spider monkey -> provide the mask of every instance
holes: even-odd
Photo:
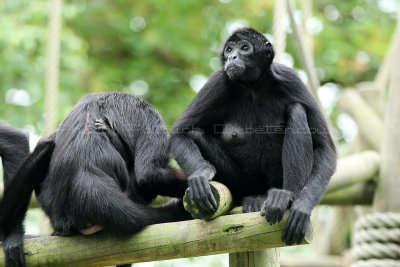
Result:
[[[190,215],[183,209],[182,199],[174,199],[159,207],[150,207],[146,206],[158,195],[182,198],[188,186],[187,182],[177,170],[167,166],[169,159],[168,155],[169,137],[159,113],[145,101],[124,93],[93,93],[82,98],[65,118],[57,131],[48,137],[42,139],[20,168],[6,189],[4,196],[0,203],[0,229],[8,236],[16,236],[11,248],[4,246],[8,266],[25,266],[22,233],[14,231],[14,226],[21,227],[33,189],[39,203],[49,218],[54,229],[53,235],[69,236],[78,233],[89,234],[102,229],[111,234],[129,234],[137,232],[146,226],[152,224],[190,219]]]
[[[202,214],[213,213],[217,207],[208,181],[212,179],[224,183],[230,190],[236,203],[242,204],[244,213],[259,211],[271,224],[281,221],[285,210],[290,207],[290,213],[283,232],[282,241],[289,245],[302,242],[309,224],[311,212],[324,193],[336,167],[336,152],[323,115],[316,101],[293,69],[274,62],[274,50],[272,45],[264,35],[251,28],[242,28],[237,30],[226,40],[220,55],[223,67],[213,73],[206,83],[173,126],[171,138],[171,152],[187,177],[190,190],[190,197],[199,208]]]

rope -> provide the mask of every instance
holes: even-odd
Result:
[[[354,243],[357,244],[375,242],[387,242],[400,243],[400,228],[395,228],[391,229],[387,228],[369,228],[371,229],[367,229],[359,230],[354,238]]]
[[[352,267],[391,267],[393,266],[400,267],[400,213],[389,212],[385,213],[381,213],[377,212],[363,216],[355,222],[355,232],[353,242],[352,255],[356,262],[350,266]]]
[[[48,26],[48,37],[47,58],[46,81],[45,111],[46,115],[45,126],[45,134],[48,135],[52,133],[56,127],[56,122],[57,98],[59,78],[59,69],[60,47],[61,16],[61,10],[62,0],[50,0],[50,10]]]
[[[361,259],[368,259],[372,258],[383,259],[387,258],[396,259],[400,259],[400,245],[399,245],[392,243],[382,243],[374,242],[372,243],[363,243],[355,246],[352,250],[353,257],[358,260]]]
[[[388,212],[386,213],[375,213],[369,214],[360,218],[356,223],[355,225],[357,230],[371,228],[385,227],[388,228],[400,228],[400,213]]]
[[[286,0],[282,1],[283,0],[276,0],[275,3],[274,9],[273,26],[273,34],[275,54],[275,59],[273,59],[277,62],[281,62],[282,61],[282,57],[285,51],[286,45],[286,31],[284,23],[284,21],[286,14],[287,8],[287,4]]]

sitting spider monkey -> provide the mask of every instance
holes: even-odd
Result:
[[[15,237],[11,246],[4,246],[8,266],[25,266],[23,250],[23,233],[15,231],[15,227],[22,229],[22,224],[33,189],[39,204],[49,218],[54,229],[53,235],[69,236],[77,233],[90,234],[102,229],[111,234],[129,234],[137,232],[147,225],[190,219],[190,214],[185,211],[181,199],[174,199],[159,207],[150,207],[146,206],[158,195],[182,198],[188,185],[180,172],[168,166],[168,134],[159,113],[145,101],[124,93],[93,93],[82,98],[62,122],[58,130],[50,136],[42,139],[17,172],[7,188],[0,203],[0,230],[8,237]]]
[[[212,74],[209,79],[174,125],[171,137],[171,153],[181,167],[188,180],[191,198],[201,210],[201,214],[212,213],[216,210],[216,202],[208,182],[212,179],[226,185],[230,190],[236,203],[242,204],[244,212],[260,211],[271,224],[281,221],[285,210],[290,207],[290,213],[283,232],[282,240],[288,244],[299,243],[303,241],[309,224],[311,212],[324,193],[336,167],[336,152],[323,115],[316,101],[299,78],[294,70],[283,65],[273,62],[274,50],[268,39],[262,34],[250,28],[243,28],[234,32],[226,41],[220,55],[223,67]]]

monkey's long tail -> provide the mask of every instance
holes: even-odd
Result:
[[[190,215],[184,210],[182,203],[178,201],[161,207],[150,207],[132,202],[116,183],[114,179],[103,173],[80,172],[77,177],[76,182],[72,190],[73,198],[76,202],[74,204],[79,206],[82,214],[74,214],[93,224],[101,226],[108,232],[120,234],[134,233],[151,224],[177,221],[189,219]]]

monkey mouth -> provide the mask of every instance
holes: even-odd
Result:
[[[235,79],[239,77],[244,73],[245,69],[245,67],[240,65],[234,64],[230,64],[225,67],[225,71],[228,75],[230,79]]]
[[[225,67],[226,72],[227,71],[230,70],[236,70],[234,69],[241,71],[243,71],[245,68],[245,66],[233,63],[229,64]]]

